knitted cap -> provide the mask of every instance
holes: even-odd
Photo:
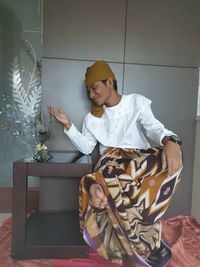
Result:
[[[108,62],[101,60],[103,61],[98,61],[89,67],[87,68],[85,76],[85,86],[87,87],[98,81],[105,80],[109,78],[111,78],[114,80],[116,80],[116,78],[110,67],[107,63]]]

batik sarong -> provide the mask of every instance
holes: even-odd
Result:
[[[170,250],[161,238],[162,227],[159,220],[168,208],[171,199],[179,183],[181,170],[169,178],[167,169],[162,169],[161,157],[162,149],[158,147],[146,150],[138,149],[128,149],[110,148],[102,155],[95,168],[94,172],[83,177],[80,184],[79,199],[79,205],[80,225],[83,236],[88,245],[97,251],[99,255],[113,262],[122,262],[122,259],[127,255],[141,266],[161,266],[167,260],[165,256],[169,257]],[[90,201],[89,194],[90,186],[95,183],[99,184],[107,197],[108,203],[105,209],[101,210],[93,207]]]

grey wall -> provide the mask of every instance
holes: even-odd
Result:
[[[135,92],[146,96],[153,101],[152,106],[154,113],[166,126],[181,136],[183,140],[184,160],[184,168],[182,182],[175,196],[166,216],[171,216],[179,214],[190,214],[193,170],[195,132],[195,119],[197,107],[198,79],[198,68],[200,61],[200,0],[167,0],[163,1],[157,0],[72,0],[56,0],[44,0],[44,39],[43,62],[43,110],[46,114],[46,105],[50,103],[56,106],[60,104],[70,116],[72,120],[80,130],[83,118],[90,108],[85,93],[84,76],[87,66],[100,59],[105,59],[110,63],[117,77],[119,86],[119,92],[126,94]],[[55,122],[51,124],[52,134],[48,144],[50,148],[58,150],[75,150],[75,148],[64,135],[62,127]]]

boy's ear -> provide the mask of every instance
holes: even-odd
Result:
[[[106,82],[108,87],[113,87],[113,79],[112,78],[108,78]]]

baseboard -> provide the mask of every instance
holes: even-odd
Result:
[[[0,212],[12,212],[12,187],[0,187]],[[39,206],[39,188],[29,188],[28,191],[28,199],[27,212],[31,212],[33,210],[38,210]]]

